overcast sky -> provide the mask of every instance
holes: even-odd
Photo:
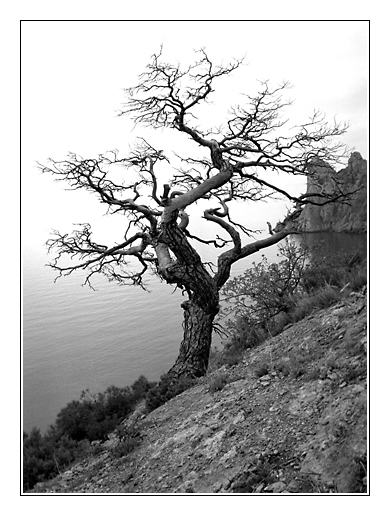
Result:
[[[115,148],[124,152],[142,129],[133,127],[129,118],[116,116],[126,98],[123,89],[137,83],[137,78],[162,43],[165,61],[188,63],[195,57],[194,50],[204,47],[213,62],[218,63],[245,56],[245,64],[217,89],[214,98],[225,106],[240,102],[239,92],[256,92],[256,80],[269,80],[272,85],[288,80],[292,86],[287,97],[294,99],[294,106],[286,113],[291,119],[291,124],[306,121],[315,108],[324,111],[328,118],[350,123],[350,129],[342,141],[367,156],[368,23],[362,22],[148,22],[25,22],[22,26],[22,178],[24,242],[30,252],[41,246],[52,228],[69,229],[70,222],[84,222],[102,210],[93,199],[62,191],[64,185],[55,184],[50,176],[42,176],[35,166],[35,160],[45,164],[48,157],[62,159],[70,150],[87,157]],[[168,152],[171,141],[160,134],[150,135],[151,143]],[[206,120],[205,127],[213,125],[215,120]]]

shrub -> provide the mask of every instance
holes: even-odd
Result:
[[[149,390],[146,397],[146,408],[148,412],[150,412],[191,387],[195,384],[196,380],[186,376],[181,376],[178,378],[174,378],[167,374],[161,376],[159,383]]]
[[[57,417],[56,424],[58,431],[77,441],[84,439],[88,439],[90,441],[106,439],[108,436],[127,415],[133,411],[139,400],[145,397],[150,389],[156,384],[148,382],[144,376],[140,376],[138,380],[130,387],[129,386],[123,387],[109,386],[103,393],[93,394],[88,390],[83,391],[79,400],[70,402],[65,408],[61,410]]]
[[[251,467],[243,471],[241,471],[231,485],[230,488],[233,493],[251,493],[255,491],[257,486],[261,483],[265,485],[273,483],[277,480],[277,471],[279,467],[280,460],[278,456],[273,455],[262,457]]]
[[[29,434],[24,432],[23,437],[23,485],[25,490],[30,489],[37,483],[54,477],[75,460],[79,460],[87,454],[96,454],[96,447],[91,447],[89,442],[104,440],[135,407],[138,402],[155,386],[155,382],[148,382],[144,376],[140,376],[131,387],[122,387],[110,386],[103,393],[93,394],[88,390],[82,392],[79,400],[74,400],[67,404],[58,414],[55,422],[43,436],[38,428],[33,428]],[[128,439],[121,447],[127,449],[135,443]]]
[[[367,493],[367,458],[365,455],[361,457],[355,457],[352,463],[350,483],[350,493]]]
[[[289,314],[289,320],[292,322],[296,322],[311,314],[316,309],[321,308],[325,308],[340,300],[342,295],[338,289],[329,285],[325,285],[325,286],[316,291],[309,294],[297,296],[294,301],[294,305]]]
[[[78,457],[83,456],[87,453],[88,447],[87,442],[77,442],[64,435],[60,436],[53,426],[43,436],[38,428],[33,428],[29,434],[25,432],[23,434],[23,490],[27,491],[32,488],[36,483],[53,478],[64,468],[68,466]]]
[[[367,268],[366,263],[361,263],[355,270],[350,272],[348,279],[349,286],[352,291],[359,291],[363,289],[367,284]]]
[[[312,292],[320,289],[328,285],[341,288],[349,283],[355,285],[351,288],[360,288],[367,282],[366,265],[366,257],[361,250],[354,252],[322,253],[316,248],[313,252],[310,262],[305,268],[302,275],[302,286],[305,292]]]
[[[278,248],[284,260],[276,264],[269,264],[264,256],[260,262],[227,283],[222,291],[223,299],[227,304],[221,311],[222,315],[231,317],[225,325],[230,338],[226,351],[227,356],[234,350],[243,350],[258,345],[269,337],[278,334],[291,322],[295,322],[307,316],[315,309],[329,306],[341,298],[346,287],[351,290],[360,290],[367,283],[366,257],[362,250],[355,252],[323,253],[323,249],[318,246],[311,248],[299,246],[288,240]]]
[[[222,291],[224,306],[221,312],[223,316],[235,316],[226,323],[226,328],[231,338],[230,347],[242,350],[256,346],[267,339],[271,335],[279,333],[289,321],[287,315],[294,306],[294,296],[302,292],[301,281],[302,275],[308,259],[308,251],[306,247],[296,245],[293,241],[287,240],[279,246],[279,252],[284,259],[278,263],[269,264],[264,255],[258,264],[255,264],[242,275],[234,278],[227,283]]]
[[[279,253],[285,258],[278,263],[269,264],[264,255],[258,264],[253,263],[253,267],[247,270],[241,275],[230,280],[222,290],[223,300],[227,303],[222,312],[225,315],[233,313],[237,320],[250,318],[261,329],[268,331],[270,322],[276,315],[290,311],[292,296],[300,290],[301,279],[308,257],[308,249],[302,246],[298,246],[288,239],[283,244],[279,245]],[[233,299],[234,304],[230,304]]]
[[[238,364],[242,361],[243,353],[243,349],[238,349],[233,346],[232,347],[227,349],[222,355],[222,365],[227,365],[231,367]]]
[[[145,376],[142,375],[132,384],[131,389],[132,387],[133,394],[136,400],[144,399],[147,395],[148,391],[156,385],[156,382],[149,382]]]
[[[229,383],[229,376],[227,373],[223,372],[219,372],[210,377],[209,380],[209,392],[212,394],[218,391],[221,391],[225,386],[225,385]]]
[[[129,454],[138,446],[142,439],[140,429],[135,425],[128,427],[120,425],[116,430],[116,434],[119,439],[119,443],[111,450],[111,453],[115,458],[119,458]]]
[[[268,374],[269,370],[269,365],[267,364],[263,364],[258,366],[257,366],[254,371],[254,373],[257,377],[261,378],[263,376]]]
[[[135,406],[135,399],[129,388],[119,388],[111,385],[105,392],[97,395],[91,395],[88,391],[84,391],[81,396],[80,400],[70,402],[59,413],[56,420],[56,426],[60,432],[77,441],[84,439],[88,439],[89,441],[106,439],[109,433],[114,430],[119,423]]]

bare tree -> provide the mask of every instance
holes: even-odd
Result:
[[[335,163],[345,155],[345,148],[334,140],[345,132],[346,126],[335,123],[329,125],[317,111],[307,122],[287,132],[281,112],[291,103],[282,99],[286,83],[272,89],[265,81],[255,96],[246,96],[242,104],[231,108],[226,122],[219,128],[203,129],[196,124],[198,109],[210,100],[216,82],[235,71],[242,63],[239,59],[223,66],[214,66],[204,49],[198,52],[196,61],[186,68],[163,63],[160,50],[151,60],[136,86],[126,90],[127,101],[121,115],[129,115],[136,124],[143,124],[156,129],[167,128],[184,134],[201,150],[201,154],[181,157],[180,167],[173,169],[170,183],[160,184],[159,169],[165,163],[170,167],[167,155],[140,138],[139,146],[123,158],[115,151],[90,159],[83,159],[72,153],[63,161],[50,160],[49,166],[42,166],[43,171],[53,174],[56,180],[64,181],[73,189],[83,189],[93,193],[106,205],[109,213],[120,213],[125,216],[126,228],[122,241],[111,247],[94,241],[90,224],[83,224],[70,234],[55,233],[47,247],[57,253],[51,265],[61,277],[79,269],[85,271],[88,285],[93,275],[100,273],[119,283],[144,286],[144,275],[148,271],[181,289],[187,298],[181,305],[184,311],[184,334],[178,358],[169,373],[174,376],[186,375],[195,377],[203,375],[207,371],[214,319],[219,310],[219,291],[229,277],[232,265],[237,261],[275,244],[296,231],[294,223],[305,204],[312,203],[320,205],[332,202],[344,202],[347,194],[335,180],[334,194],[304,194],[297,197],[266,180],[268,170],[273,170],[292,175],[313,176],[321,163]],[[276,194],[295,204],[282,223],[265,238],[257,239],[256,232],[231,218],[231,208],[235,200],[257,202]],[[208,203],[202,217],[224,234],[208,240],[190,232],[188,208],[201,200]],[[202,259],[193,242],[199,242],[213,246],[220,253],[213,269]],[[127,171],[121,180],[116,179],[119,166]],[[253,235],[253,240],[244,245],[242,235]],[[73,259],[68,263],[62,259],[67,256]],[[136,270],[130,266],[136,262]]]

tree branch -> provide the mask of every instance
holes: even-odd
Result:
[[[215,308],[215,291],[225,283],[234,262],[278,242],[294,231],[295,218],[305,204],[322,205],[333,202],[346,202],[354,192],[346,192],[335,176],[333,191],[311,192],[296,196],[264,179],[269,170],[314,178],[313,164],[338,162],[345,157],[345,147],[334,140],[345,133],[347,127],[336,122],[328,125],[318,111],[307,122],[287,131],[284,111],[292,102],[282,99],[288,82],[272,88],[267,81],[262,83],[259,91],[231,109],[227,123],[209,131],[193,125],[197,108],[209,102],[219,78],[230,76],[241,64],[243,60],[235,60],[225,65],[215,66],[203,48],[198,52],[196,61],[186,67],[163,62],[161,47],[151,60],[136,86],[127,89],[127,102],[121,115],[128,114],[135,123],[157,128],[169,128],[185,134],[205,151],[205,156],[181,158],[181,168],[175,170],[170,182],[159,185],[160,163],[171,165],[164,152],[155,148],[141,137],[127,156],[120,158],[116,149],[92,159],[85,159],[72,153],[63,161],[50,160],[50,166],[40,166],[43,172],[51,173],[56,181],[65,181],[73,190],[82,189],[92,193],[107,207],[107,214],[120,213],[127,219],[123,243],[107,246],[93,242],[90,226],[86,224],[70,235],[60,235],[48,242],[49,250],[58,250],[52,266],[62,275],[79,269],[88,271],[87,282],[97,271],[116,281],[140,284],[145,270],[151,270],[168,282],[184,286],[189,294],[207,300],[202,288],[213,291],[213,302],[208,305]],[[231,199],[254,203],[279,194],[296,204],[296,208],[268,237],[242,246],[241,234],[252,236],[256,232],[231,219],[227,204]],[[201,200],[210,204],[202,212],[205,219],[216,224],[226,232],[229,238],[203,239],[201,235],[191,235],[187,208]],[[190,243],[190,239],[224,249],[231,241],[232,247],[218,256],[218,268],[214,276],[208,273],[200,256]],[[141,271],[127,273],[128,259],[136,258]],[[78,264],[60,265],[59,260],[67,256],[79,260]],[[220,204],[218,208],[212,207],[215,200]]]

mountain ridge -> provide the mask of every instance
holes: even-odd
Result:
[[[349,159],[347,167],[337,172],[331,167],[324,163],[312,166],[312,173],[308,176],[307,189],[308,194],[318,193],[325,194],[335,193],[335,186],[345,192],[354,192],[347,203],[336,202],[320,206],[308,204],[304,206],[302,211],[296,222],[298,232],[319,232],[323,231],[338,232],[367,232],[367,162],[359,152],[353,152]]]

